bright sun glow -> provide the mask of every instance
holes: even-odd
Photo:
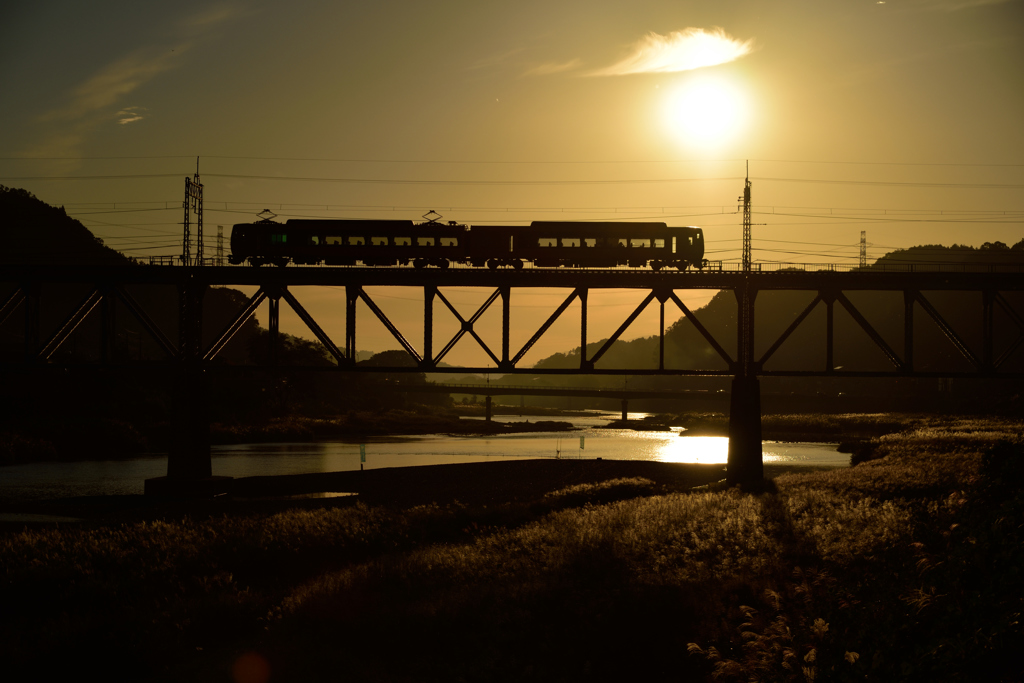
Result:
[[[709,77],[689,81],[678,88],[667,100],[665,112],[666,123],[671,133],[687,146],[708,150],[724,147],[738,137],[746,127],[748,120],[748,104],[744,95],[736,86],[720,78]]]

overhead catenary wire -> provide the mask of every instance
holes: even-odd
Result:
[[[859,208],[759,206],[753,213],[761,217],[773,216],[794,219],[785,223],[769,222],[769,229],[818,226],[923,224],[1018,225],[1024,217],[1024,210],[874,209]],[[621,168],[614,172],[619,178],[522,180],[438,178],[419,178],[343,177],[350,174],[266,174],[206,173],[203,177],[271,181],[434,185],[551,186],[713,182],[742,180],[738,177],[624,178]],[[733,207],[476,207],[444,207],[441,211],[454,212],[501,213],[512,215],[539,213],[585,215],[589,221],[630,220],[663,220],[736,215]],[[206,155],[204,159],[230,161],[274,161],[428,165],[439,167],[444,164],[524,167],[533,164],[567,167],[577,164],[588,166],[604,165],[709,163],[703,160],[588,160],[584,161],[502,160],[497,161],[425,159],[348,159]],[[947,189],[1024,189],[1024,184],[984,182],[950,182],[806,177],[806,173],[753,176],[754,181]],[[986,164],[935,162],[884,162],[753,159],[755,163],[793,164],[808,168],[819,165],[842,166],[926,168],[935,167],[982,169],[1024,168],[1024,164]],[[88,222],[91,216],[114,216],[157,211],[181,211],[180,199],[140,206],[138,201],[119,203],[89,202],[70,206],[70,213]],[[389,211],[421,211],[427,208],[377,205],[289,203],[278,203],[289,208],[284,217],[315,218],[310,213]],[[114,161],[195,159],[194,155],[130,155],[91,157],[2,157],[2,161]],[[78,180],[180,178],[182,173],[141,173],[11,176],[47,180]],[[206,210],[253,217],[253,209],[233,208],[243,206],[267,208],[274,202],[214,202],[208,199]],[[173,235],[144,226],[176,225],[180,223],[144,223],[130,224],[96,221],[102,225],[134,233],[149,232],[158,235]],[[848,248],[844,244],[760,239],[756,243]],[[789,252],[762,247],[759,251],[822,257],[835,250]],[[497,217],[477,218],[467,222],[484,227],[508,221]],[[125,238],[107,234],[104,238],[126,247]],[[719,159],[710,163],[731,163],[743,160]]]
[[[546,186],[664,184],[706,182],[737,182],[745,179],[739,176],[726,177],[611,179],[561,179],[527,180],[388,178],[331,177],[240,174],[208,172],[203,174],[203,178],[292,182],[351,184],[407,185],[516,186]],[[954,189],[1024,189],[1024,183],[947,183],[918,181],[844,180],[812,178],[787,178],[764,176],[753,176],[749,180],[761,182],[809,183],[816,184]],[[116,180],[174,178],[181,177],[180,173],[152,174],[84,175],[67,176],[0,176],[0,180],[24,182],[86,180]]]
[[[915,167],[1009,168],[1024,168],[1023,163],[912,162],[836,160],[761,159],[755,158],[719,159],[628,159],[606,160],[512,160],[430,159],[387,159],[308,157],[282,157],[243,155],[212,155],[188,154],[184,155],[151,155],[85,156],[66,157],[56,156],[24,156],[0,157],[0,161],[66,161],[196,159],[279,161],[351,163],[414,164],[529,165],[617,165],[640,164],[709,164],[750,162],[757,163],[776,163],[818,165]]]

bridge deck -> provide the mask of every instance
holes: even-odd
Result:
[[[775,290],[805,290],[827,288],[846,290],[981,290],[1024,291],[1024,272],[942,272],[934,271],[898,272],[869,270],[844,272],[823,270],[811,271],[784,270],[763,272],[713,271],[656,272],[645,269],[552,269],[496,270],[467,268],[439,269],[340,267],[288,267],[284,268],[144,266],[98,267],[0,266],[0,282],[108,282],[126,284],[166,284],[314,286],[426,286],[603,288],[674,289],[735,289],[745,283],[754,289]]]

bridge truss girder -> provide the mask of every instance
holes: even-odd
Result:
[[[334,358],[339,368],[377,372],[435,371],[467,372],[538,373],[537,369],[520,367],[520,362],[574,301],[580,300],[580,364],[578,368],[551,370],[559,374],[733,374],[737,363],[672,289],[662,289],[650,291],[595,353],[587,359],[587,303],[590,287],[576,287],[572,291],[518,351],[513,353],[510,338],[511,287],[503,286],[495,289],[470,317],[465,317],[435,284],[424,286],[424,338],[420,352],[363,287],[356,285],[346,286],[346,329],[344,350],[340,349],[285,286],[274,285],[260,288],[202,356],[205,361],[211,361],[265,300],[270,302],[269,330],[272,344],[279,331],[277,309],[283,298]],[[655,299],[659,306],[659,360],[657,369],[596,369],[595,365]],[[674,303],[685,317],[725,362],[725,369],[691,370],[675,370],[665,367],[665,304]],[[357,340],[356,308],[360,300],[415,362],[415,366],[358,368],[354,362]],[[476,368],[444,368],[439,364],[466,335],[470,336],[494,363],[494,367]],[[474,327],[480,319],[499,298],[502,302],[502,328],[500,356],[484,340]],[[434,354],[434,318],[435,300],[439,300],[451,313],[459,324],[459,330]]]
[[[1024,291],[1024,279],[1019,274],[731,273],[661,273],[628,271],[578,272],[413,271],[409,269],[277,269],[270,271],[240,268],[24,268],[0,269],[0,281],[17,283],[0,306],[0,326],[20,308],[24,311],[24,351],[20,360],[0,365],[5,370],[55,366],[54,355],[89,316],[100,315],[100,364],[113,365],[114,309],[119,300],[163,351],[163,365],[175,369],[175,439],[168,457],[168,478],[158,485],[171,492],[180,482],[188,487],[212,481],[207,400],[208,368],[263,302],[267,300],[271,367],[279,367],[280,300],[290,306],[336,361],[329,371],[567,374],[668,375],[732,375],[728,477],[734,483],[762,478],[759,376],[888,377],[957,376],[1019,379],[1024,373],[1002,369],[1024,344],[1024,321],[1004,293]],[[660,305],[658,368],[596,368],[597,364],[654,300]],[[578,298],[580,302],[580,360],[577,368],[534,369],[520,366],[527,353]],[[681,369],[665,367],[665,304],[672,302],[722,361],[726,368]],[[826,308],[825,366],[824,370],[766,369],[765,365],[820,304]],[[572,291],[519,350],[514,352],[510,342],[512,287],[563,287]],[[755,305],[759,292],[776,290],[811,291],[815,296],[759,358],[755,358]],[[885,371],[855,372],[837,370],[834,360],[836,301],[885,356],[893,369]],[[646,296],[588,359],[588,299],[591,289],[646,289]],[[361,300],[415,362],[412,367],[371,367],[356,364],[357,308]],[[735,357],[681,300],[676,291],[693,289],[732,290],[737,300]],[[422,286],[424,335],[421,352],[374,301],[366,286]],[[920,307],[972,369],[968,372],[922,371],[915,366],[914,316]],[[857,290],[902,292],[904,347],[899,355],[846,295]],[[339,348],[288,288],[293,285],[325,285],[345,287],[345,343]],[[923,293],[934,290],[980,292],[982,352],[976,353]],[[208,288],[216,284],[256,284],[257,291],[208,346],[202,343],[203,301]],[[178,344],[174,345],[126,288],[129,283],[175,285],[178,292]],[[40,332],[41,288],[44,283],[88,283],[88,293],[44,341]],[[486,368],[440,367],[441,360],[468,334],[495,364]],[[493,288],[486,300],[467,319],[439,288],[457,285]],[[502,308],[501,355],[487,345],[476,328],[485,312],[500,299]],[[438,299],[459,322],[459,330],[435,354],[433,320]],[[994,331],[996,309],[1016,328],[1016,337],[997,354]]]
[[[0,326],[19,308],[24,310],[24,355],[18,364],[52,363],[54,354],[89,315],[102,316],[101,363],[110,363],[114,302],[121,302],[163,352],[165,364],[209,365],[264,302],[269,302],[270,364],[276,364],[281,299],[294,311],[334,360],[334,369],[374,372],[429,372],[556,374],[664,374],[669,375],[875,377],[897,376],[984,377],[1019,377],[1021,373],[1004,369],[1024,344],[1024,319],[1007,298],[1006,293],[1024,291],[1024,277],[1018,274],[910,274],[840,273],[664,274],[624,271],[598,273],[555,271],[529,274],[501,271],[414,271],[407,269],[290,269],[137,267],[77,269],[20,268],[12,279],[18,283],[0,304]],[[596,367],[599,362],[639,316],[656,300],[660,311],[658,366],[643,369]],[[538,369],[521,366],[525,356],[577,299],[580,304],[580,358],[578,367]],[[814,298],[758,358],[754,352],[755,304],[759,293],[780,290],[813,292]],[[826,309],[825,366],[818,370],[770,368],[765,365],[819,305]],[[681,312],[721,362],[720,366],[689,369],[666,367],[664,309],[669,302]],[[643,299],[588,358],[588,299],[591,291],[610,288],[647,290]],[[510,312],[513,306],[513,288],[564,287],[570,293],[518,350],[510,342]],[[411,367],[356,366],[357,311],[360,300],[414,361]],[[836,302],[883,353],[890,369],[865,371],[835,369],[835,306]],[[706,327],[680,298],[677,290],[731,289],[737,297],[736,345]],[[215,338],[204,346],[201,325],[204,293],[211,284],[254,283],[258,290]],[[903,349],[892,348],[847,295],[851,291],[889,291],[903,293]],[[345,290],[345,341],[339,346],[289,289],[290,284],[343,286]],[[419,348],[376,302],[368,288],[390,285],[423,288],[423,339]],[[924,294],[935,290],[980,292],[980,349],[973,349]],[[970,370],[920,369],[915,364],[914,319],[922,310],[968,365]],[[128,284],[175,284],[179,294],[178,344],[173,344],[126,288]],[[46,340],[40,337],[39,316],[41,286],[49,282],[87,283],[91,290]],[[494,364],[487,367],[449,368],[439,365],[468,334]],[[491,293],[471,315],[462,314],[441,288],[454,285],[487,288]],[[501,300],[501,348],[487,344],[477,328],[482,316]],[[435,315],[438,302],[452,314],[460,327],[450,339],[435,347]],[[1015,328],[1014,340],[1002,349],[994,348],[996,310]]]
[[[903,376],[1020,377],[1020,372],[999,372],[1005,363],[1024,345],[1024,319],[1014,308],[1001,291],[982,289],[981,325],[982,351],[980,358],[927,297],[922,289],[906,288],[901,290],[904,299],[903,314],[903,326],[904,334],[902,355],[896,352],[841,290],[822,289],[815,292],[815,297],[754,363],[754,374],[764,376],[830,376],[862,377]],[[825,367],[819,371],[779,370],[766,370],[765,365],[786,340],[801,326],[809,315],[820,304],[826,308]],[[892,366],[893,370],[872,372],[840,371],[835,367],[835,325],[834,306],[837,302],[883,354]],[[973,369],[968,372],[938,371],[921,371],[915,365],[915,336],[914,327],[916,306],[923,310],[955,350]],[[997,306],[1016,327],[1016,338],[996,356],[994,349],[994,311]]]

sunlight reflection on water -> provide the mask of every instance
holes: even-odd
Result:
[[[667,462],[701,464],[723,464],[727,463],[728,447],[728,438],[724,437],[704,436],[689,436],[670,439],[665,442],[657,460]]]
[[[481,437],[437,435],[363,439],[366,449],[365,469],[493,461],[507,459],[566,458],[644,460],[679,463],[726,464],[729,440],[725,437],[680,435],[680,429],[641,431],[605,428],[613,414],[596,414],[571,418],[578,431],[513,434]],[[156,455],[121,461],[23,464],[0,468],[0,500],[11,501],[89,495],[142,494],[144,479],[166,475],[166,455]],[[213,474],[236,477],[360,470],[359,440],[351,441],[230,445],[212,448]],[[782,443],[765,441],[762,449],[765,464],[842,467],[849,466],[849,455],[836,452],[835,444],[811,443]],[[501,416],[501,420],[513,422],[536,421],[536,418]],[[631,420],[643,416],[631,413]]]

